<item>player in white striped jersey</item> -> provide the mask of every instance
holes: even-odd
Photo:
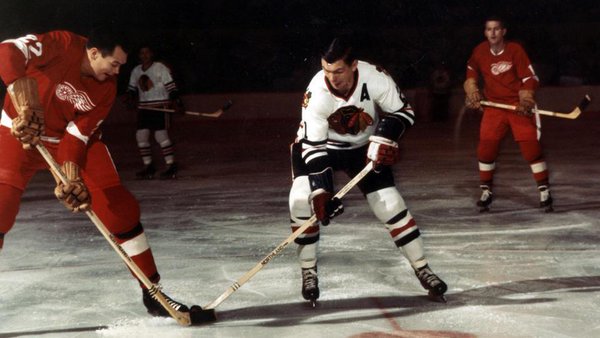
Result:
[[[150,140],[150,133],[154,131],[154,137],[160,147],[167,169],[160,175],[161,179],[175,178],[177,171],[177,166],[175,162],[174,147],[167,130],[170,123],[170,117],[169,113],[150,110],[143,108],[173,108],[180,113],[184,111],[183,105],[178,93],[178,89],[169,68],[161,62],[154,61],[154,54],[150,47],[144,45],[139,52],[139,56],[141,63],[132,70],[127,91],[131,102],[136,102],[133,98],[137,97],[138,115],[136,138],[141,157],[145,168],[136,174],[138,179],[152,179],[156,170],[152,160],[152,152]]]
[[[433,295],[442,299],[448,286],[429,269],[419,230],[395,184],[391,166],[399,159],[397,143],[407,129],[413,125],[415,118],[413,110],[390,75],[380,68],[356,59],[351,45],[344,38],[336,38],[321,54],[321,70],[314,76],[305,93],[302,105],[302,118],[296,139],[291,148],[293,172],[293,182],[289,198],[292,231],[296,230],[314,213],[322,225],[327,225],[330,219],[344,211],[341,201],[333,197],[333,172],[343,171],[351,178],[363,169],[367,160],[373,161],[376,168],[357,184],[374,214],[387,228],[393,240],[409,261],[423,286]],[[303,280],[302,296],[314,304],[319,295],[317,272],[317,246],[319,239],[319,221],[296,239]]]

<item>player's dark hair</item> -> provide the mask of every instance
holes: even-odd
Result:
[[[321,52],[321,58],[329,63],[333,63],[339,60],[343,60],[346,64],[350,65],[356,58],[354,50],[349,38],[345,37],[335,37],[331,43],[324,48]]]
[[[499,22],[501,27],[504,29],[506,29],[506,21],[501,17],[497,15],[493,15],[488,17],[487,17],[484,22],[484,26],[490,21],[494,21]]]
[[[93,29],[88,36],[88,40],[86,46],[87,49],[96,48],[100,51],[103,57],[110,55],[114,52],[114,50],[118,45],[124,52],[128,53],[128,44],[124,33],[115,30],[109,26],[101,26]]]

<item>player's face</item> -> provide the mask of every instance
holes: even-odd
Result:
[[[354,83],[354,72],[357,67],[357,61],[355,60],[352,64],[348,65],[344,60],[338,60],[333,63],[329,63],[323,59],[321,59],[321,65],[327,79],[333,88],[340,93],[347,94],[352,87]]]
[[[485,25],[484,35],[492,46],[500,44],[504,41],[504,37],[506,33],[506,29],[502,27],[501,22],[497,21],[487,21]]]
[[[152,51],[148,47],[144,47],[140,49],[138,56],[141,62],[144,64],[150,63],[152,61],[153,55]]]
[[[111,55],[102,56],[100,50],[92,48],[90,64],[93,72],[93,76],[99,81],[103,81],[110,77],[118,75],[121,65],[125,64],[127,60],[127,54],[120,46],[116,46]]]

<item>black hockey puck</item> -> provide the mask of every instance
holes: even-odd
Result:
[[[201,307],[197,305],[193,305],[190,310],[190,315],[191,325],[198,325],[206,323],[213,322],[217,320],[214,308],[205,310],[201,308]]]

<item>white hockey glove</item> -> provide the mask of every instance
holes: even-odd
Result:
[[[40,102],[38,89],[36,80],[28,77],[24,77],[18,79],[8,86],[7,90],[10,96],[12,102],[18,114],[12,121],[11,134],[19,140],[22,144],[24,149],[30,149],[40,142],[40,138],[44,130],[44,113]]]
[[[57,185],[54,191],[56,197],[70,210],[75,213],[81,211],[89,210],[91,203],[91,197],[86,187],[79,174],[79,166],[73,162],[67,161],[62,164],[62,170],[67,178],[68,178],[69,184],[65,185],[59,178],[55,176],[57,183]]]
[[[395,164],[400,159],[399,152],[398,143],[384,137],[373,135],[369,137],[370,144],[367,153],[367,158],[374,162],[374,171],[379,172],[382,166],[389,166]]]

